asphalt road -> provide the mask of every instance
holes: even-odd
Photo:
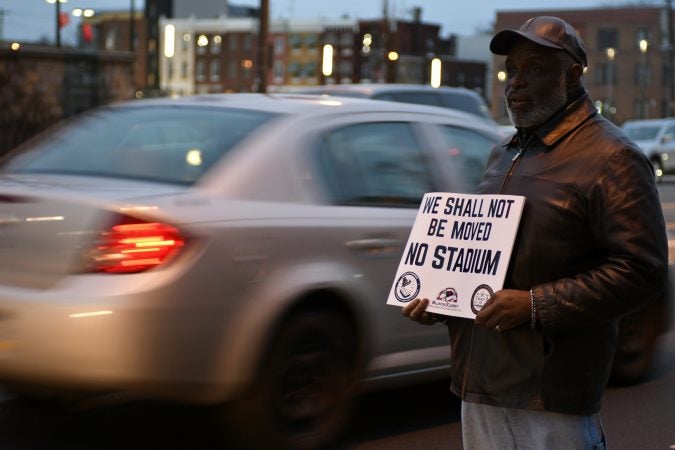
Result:
[[[207,420],[207,412],[201,409],[144,402],[138,402],[65,410],[42,404],[34,404],[12,398],[0,391],[0,450],[19,450],[204,450],[231,449],[230,440]],[[343,441],[334,450],[436,450],[461,449],[459,401],[449,393],[447,381],[411,388],[368,394],[359,400],[353,421]],[[609,387],[603,401],[602,413],[610,450],[675,450],[675,328],[661,337],[654,365],[649,377],[639,384],[628,387]],[[675,178],[664,182],[660,187],[665,216],[670,230],[675,237]]]
[[[32,404],[6,397],[0,404],[0,450],[205,450],[232,449],[231,442],[211,424],[205,410],[144,402],[65,411],[48,405]],[[448,392],[447,382],[427,385],[365,395],[359,400],[353,423],[348,429],[344,441],[333,450],[462,450],[460,427],[460,402]],[[662,336],[652,373],[645,381],[634,386],[609,388],[603,400],[602,414],[611,450],[667,450],[675,448],[675,330]]]

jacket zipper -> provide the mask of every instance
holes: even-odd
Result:
[[[526,142],[521,145],[516,154],[511,160],[512,161],[509,169],[505,175],[499,190],[499,194],[503,193],[508,181],[511,177],[518,162],[520,158],[531,142],[533,137],[530,137]]]
[[[509,169],[505,175],[499,190],[499,194],[502,194],[506,186],[508,181],[511,177],[520,158],[530,144],[534,136],[530,136],[519,148],[517,153],[512,157]],[[471,363],[471,356],[473,348],[473,341],[475,326],[475,322],[471,328],[471,332],[469,344],[468,355],[467,361],[464,373],[461,391],[461,399],[464,400],[466,393],[466,389],[468,381],[468,375]]]

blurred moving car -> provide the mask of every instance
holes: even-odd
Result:
[[[667,118],[663,119],[653,119],[633,120],[627,121],[622,124],[622,128],[628,136],[638,144],[643,151],[649,158],[653,165],[657,181],[661,181],[663,175],[675,173],[675,118]]]
[[[434,191],[469,191],[478,183],[487,155],[499,138],[492,128],[468,114],[417,105],[354,99],[327,99],[316,96],[228,94],[189,98],[140,101],[97,109],[42,135],[17,150],[2,164],[0,183],[0,382],[25,395],[36,389],[91,394],[125,392],[180,401],[224,405],[231,428],[241,433],[249,448],[317,448],[334,437],[348,416],[351,397],[361,386],[374,389],[448,377],[449,344],[446,327],[423,327],[402,318],[399,308],[385,305],[397,266],[424,192]]]
[[[477,92],[461,87],[454,87],[442,86],[437,88],[427,85],[368,83],[348,83],[344,84],[324,85],[312,87],[293,88],[292,92],[310,94],[321,94],[342,97],[353,97],[427,105],[460,110],[477,116],[491,125],[497,126],[490,114],[489,108],[484,100]]]
[[[152,398],[217,405],[226,426],[240,434],[248,449],[318,449],[334,438],[349,415],[351,399],[360,390],[398,386],[448,377],[449,342],[445,326],[424,327],[402,318],[399,308],[384,304],[422,196],[429,191],[469,192],[478,184],[487,155],[500,137],[493,128],[469,114],[418,105],[297,95],[224,94],[178,99],[143,100],[96,109],[43,134],[13,152],[1,165],[0,180],[0,383],[27,396],[46,391],[90,395],[125,392]]]

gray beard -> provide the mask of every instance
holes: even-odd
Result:
[[[508,101],[506,102],[508,115],[515,127],[522,128],[532,128],[540,125],[547,121],[552,115],[562,108],[566,103],[568,98],[566,85],[565,74],[562,74],[558,84],[547,96],[533,99],[532,107],[527,111],[514,113],[508,106]]]

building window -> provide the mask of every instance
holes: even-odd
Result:
[[[598,49],[603,50],[609,48],[619,48],[619,31],[615,28],[602,28],[598,30]]]
[[[640,47],[640,43],[641,41],[645,41],[649,44],[651,44],[651,31],[649,28],[641,27],[636,30],[636,38],[634,43],[635,47],[639,49]]]
[[[242,43],[242,47],[244,51],[250,51],[251,49],[252,39],[251,35],[247,34],[245,35],[243,35],[242,38],[243,42]]]
[[[284,76],[285,65],[283,61],[278,60],[273,62],[273,72],[275,80],[275,81],[279,82],[283,82]]]
[[[354,36],[353,33],[342,33],[340,37],[340,45],[343,47],[347,47],[351,48],[353,45],[354,40]]]
[[[645,87],[649,85],[651,76],[650,71],[650,65],[643,63],[636,63],[634,69],[634,82],[636,86],[641,87]]]
[[[209,44],[209,38],[204,34],[200,34],[202,35],[199,35],[196,42],[197,46],[197,53],[200,54],[205,54],[208,46]]]
[[[337,38],[335,33],[334,32],[330,32],[325,34],[325,43],[327,44],[336,45],[337,43]]]
[[[203,60],[197,60],[196,63],[196,80],[199,81],[204,81],[206,77],[205,68],[205,61]]]
[[[229,60],[227,64],[227,76],[228,80],[233,80],[236,78],[237,68],[238,64],[233,60]]]
[[[210,64],[210,80],[213,81],[220,81],[220,62],[217,60],[213,60]]]
[[[251,77],[252,73],[252,65],[251,65],[246,62],[251,60],[243,60],[241,66],[241,77],[244,79],[248,79]]]
[[[173,63],[174,62],[170,59],[167,59],[167,78],[170,80],[172,80],[174,76]]]
[[[288,69],[289,73],[291,76],[296,78],[300,76],[300,74],[301,68],[299,63],[297,62],[291,62],[289,65]]]
[[[289,39],[289,44],[292,49],[299,49],[302,45],[302,39],[300,35],[296,34],[292,34]]]
[[[186,33],[186,34],[183,35],[182,40],[182,48],[183,52],[187,52],[189,50],[189,46],[192,39],[192,37],[191,35]]]
[[[181,65],[181,78],[183,79],[187,79],[189,75],[189,68],[188,63],[187,61],[183,61]]]
[[[353,69],[353,65],[351,61],[345,60],[341,61],[340,60],[338,71],[339,69],[339,75],[342,77],[348,77],[352,76]]]
[[[110,29],[108,29],[105,34],[105,41],[104,45],[106,50],[114,50],[116,45],[117,35],[117,30],[114,28]]]
[[[634,100],[633,117],[637,119],[644,119],[649,117],[649,101],[642,98]]]
[[[283,55],[285,52],[285,41],[284,37],[280,36],[274,38],[274,53],[277,55]]]
[[[222,37],[219,35],[214,35],[211,41],[211,53],[214,54],[219,54],[221,51],[222,41]]]
[[[229,38],[229,50],[231,50],[233,51],[238,49],[238,36],[236,35],[230,35]]]
[[[311,34],[307,34],[305,37],[305,43],[306,47],[310,49],[317,48],[318,46],[318,37],[316,34],[312,33]]]
[[[616,84],[616,74],[615,65],[612,63],[601,63],[596,66],[594,81],[595,81],[595,84],[602,85]]]
[[[318,67],[316,62],[309,62],[304,65],[303,70],[302,76],[308,78],[312,78],[317,76],[317,67]]]

